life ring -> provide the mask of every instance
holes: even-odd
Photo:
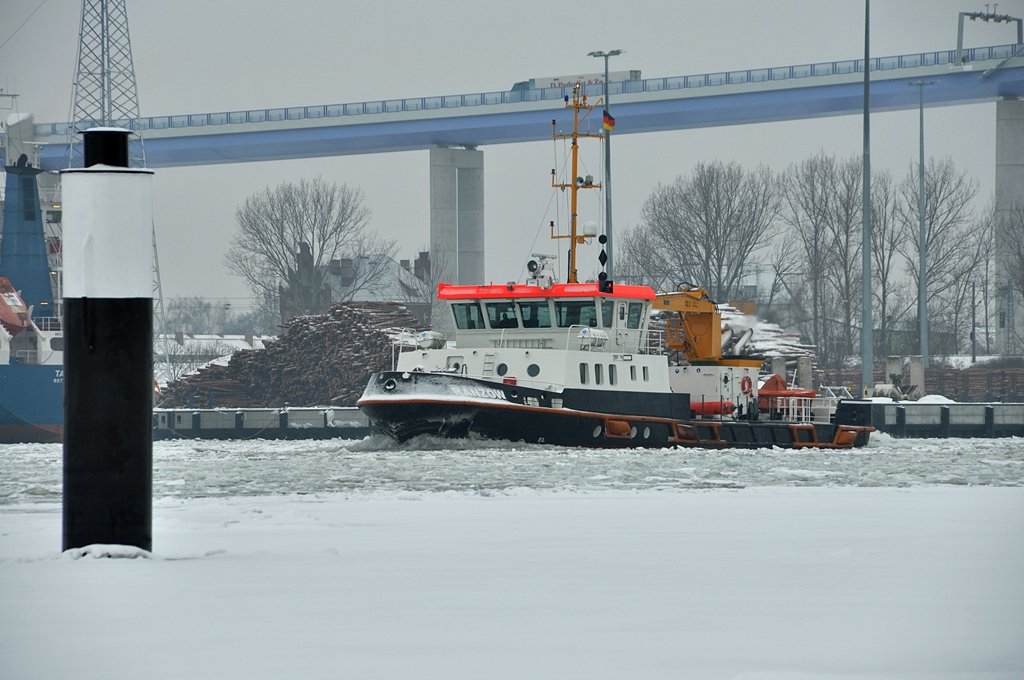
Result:
[[[744,394],[748,395],[752,394],[753,389],[753,385],[752,380],[749,375],[745,375],[741,381],[741,389]]]

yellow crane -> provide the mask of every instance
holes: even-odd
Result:
[[[658,311],[676,312],[667,321],[665,333],[665,347],[674,351],[681,351],[690,363],[720,362],[722,358],[721,346],[722,340],[721,317],[715,302],[711,300],[706,289],[685,284],[676,292],[658,294],[655,299],[654,309]]]

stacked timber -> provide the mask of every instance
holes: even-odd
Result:
[[[401,303],[340,303],[331,307],[326,314],[297,317],[289,321],[280,338],[266,343],[263,350],[245,350],[234,353],[226,364],[212,364],[169,385],[158,398],[158,405],[167,408],[189,408],[313,406],[320,405],[354,406],[372,373],[392,367],[394,337],[423,330],[422,324]]]
[[[1016,367],[994,367],[977,365],[964,369],[941,366],[934,366],[925,370],[925,384],[923,393],[927,395],[941,395],[957,401],[966,402],[1017,402],[1024,401],[1024,368]],[[824,371],[822,384],[856,386],[861,382],[860,370]],[[876,370],[875,375],[876,384],[889,381],[882,371]],[[910,385],[909,376],[904,376],[903,384]]]

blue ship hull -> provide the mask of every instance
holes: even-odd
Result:
[[[0,443],[33,442],[60,442],[63,435],[63,367],[59,365],[13,365],[0,366]]]
[[[5,175],[2,230],[0,245],[0,275],[8,279],[16,293],[9,291],[0,302],[4,309],[3,322],[10,335],[0,338],[3,344],[3,355],[12,359],[0,364],[0,443],[31,442],[60,442],[63,436],[63,364],[51,362],[60,358],[59,326],[54,317],[59,315],[52,288],[51,272],[60,269],[59,261],[50,258],[60,254],[59,238],[48,241],[45,232],[37,178],[42,171],[29,165],[26,155],[21,154],[15,163],[3,168]],[[24,327],[23,310],[30,310],[38,326]],[[15,306],[11,306],[10,294],[17,298]]]

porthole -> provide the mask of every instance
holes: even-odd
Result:
[[[496,368],[496,371],[499,376],[503,376],[507,373],[508,369],[507,364],[503,363],[499,363]]]
[[[534,377],[538,375],[540,371],[540,367],[536,364],[530,364],[527,368],[527,372],[529,376]]]
[[[651,432],[650,433],[650,428],[645,426],[643,430],[643,436],[644,440],[649,439]]]
[[[602,431],[602,426],[598,425],[594,428],[593,433],[593,438],[597,438],[601,435]]]

